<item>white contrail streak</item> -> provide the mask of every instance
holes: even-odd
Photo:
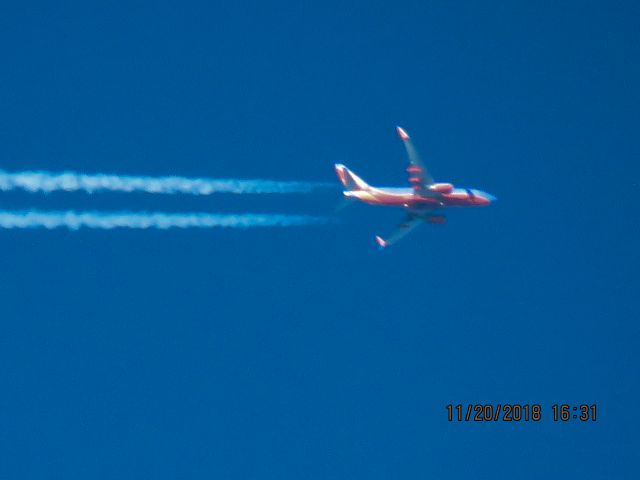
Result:
[[[161,213],[109,212],[89,211],[85,212],[67,211],[14,211],[0,210],[0,229],[21,229],[44,228],[48,229],[65,228],[72,230],[77,230],[81,228],[98,229],[113,229],[117,228],[140,229],[152,229],[223,228],[282,227],[311,225],[327,223],[327,220],[319,217],[301,215],[267,214],[218,214],[196,213]]]
[[[264,180],[256,179],[226,179],[192,178],[176,176],[153,177],[147,176],[129,176],[102,174],[85,174],[73,172],[54,173],[43,171],[29,171],[12,173],[0,170],[0,191],[7,191],[19,189],[34,193],[39,192],[47,193],[55,191],[83,191],[89,193],[104,191],[121,192],[144,192],[158,194],[179,194],[208,195],[216,193],[255,194],[284,193],[282,194],[307,193],[320,189],[332,188],[334,184],[326,183]]]

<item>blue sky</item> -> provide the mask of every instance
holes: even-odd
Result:
[[[489,191],[500,201],[488,209],[454,212],[445,227],[422,227],[389,251],[376,252],[373,235],[392,231],[402,212],[357,206],[343,212],[337,225],[291,229],[187,231],[3,231],[0,235],[0,394],[0,478],[556,478],[637,478],[638,380],[638,206],[639,8],[634,2],[401,2],[186,2],[92,2],[26,3],[3,7],[0,23],[3,66],[0,84],[0,156],[2,169],[334,181],[333,162],[343,162],[372,184],[404,185],[406,158],[393,129],[397,123],[409,131],[435,179]],[[255,196],[163,197],[141,194],[29,194],[3,193],[1,208],[239,212],[332,213],[338,193],[277,197]],[[545,418],[540,423],[448,423],[444,405],[470,402],[541,403]],[[598,403],[599,417],[595,424],[554,423],[549,416],[552,403]]]

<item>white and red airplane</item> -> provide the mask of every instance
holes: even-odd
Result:
[[[435,212],[441,209],[455,207],[473,207],[489,205],[497,199],[491,195],[477,189],[461,188],[456,188],[450,183],[436,183],[425,168],[416,151],[407,132],[400,127],[396,127],[397,132],[406,147],[410,164],[406,170],[409,176],[410,188],[384,188],[372,187],[342,164],[336,164],[335,169],[339,179],[345,189],[343,193],[346,198],[359,200],[366,203],[374,205],[403,207],[407,214],[405,219],[388,239],[376,236],[376,241],[382,249],[396,242],[413,230],[416,226],[424,222],[435,224],[442,224],[446,222],[446,216]]]

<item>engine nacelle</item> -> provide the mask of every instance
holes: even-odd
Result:
[[[448,183],[435,183],[429,186],[429,190],[440,193],[446,194],[451,193],[454,187],[452,184]]]

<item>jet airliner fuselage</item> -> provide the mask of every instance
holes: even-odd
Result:
[[[374,187],[368,187],[367,189],[354,191],[343,191],[344,196],[348,198],[354,198],[372,205],[411,207],[419,208],[424,207],[436,208],[459,207],[486,206],[496,199],[488,193],[475,189],[451,188],[437,196],[428,196],[417,194],[410,188]],[[435,184],[438,185],[450,185],[448,184]],[[337,164],[336,169],[340,168]]]

